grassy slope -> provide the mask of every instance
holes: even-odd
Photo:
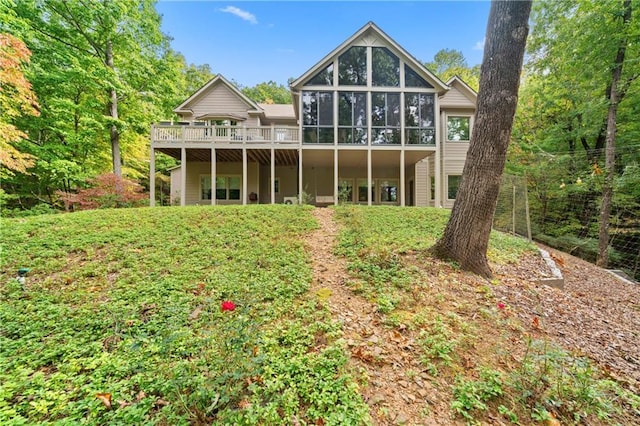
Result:
[[[346,359],[340,347],[331,343],[321,351],[310,352],[316,333],[337,334],[337,326],[327,318],[327,312],[304,297],[312,276],[299,236],[316,226],[307,209],[278,207],[197,208],[104,210],[2,221],[3,259],[0,294],[0,424],[32,424],[37,422],[86,420],[88,424],[141,423],[176,424],[202,423],[245,424],[289,422],[293,415],[310,422],[320,417],[333,424],[356,424],[366,418],[366,410],[350,377],[342,372]],[[32,267],[24,290],[12,278],[18,267]],[[229,299],[239,306],[234,312],[221,312],[220,302]]]
[[[251,206],[108,210],[2,221],[3,261],[0,278],[0,412],[1,424],[31,424],[50,421],[93,424],[282,424],[323,422],[328,425],[367,424],[369,417],[354,380],[345,369],[346,357],[338,326],[307,291],[312,276],[300,237],[316,226],[307,208],[284,206]],[[445,210],[346,207],[336,210],[343,227],[337,250],[349,260],[352,289],[376,303],[388,326],[414,335],[420,345],[423,364],[459,418],[515,420],[526,424],[553,411],[559,416],[615,416],[616,409],[635,402],[618,388],[597,379],[588,369],[578,370],[571,355],[529,339],[507,310],[497,308],[490,284],[462,273],[452,265],[431,259],[425,252],[442,230],[447,217]],[[532,246],[497,233],[491,240],[490,257],[493,262],[514,262]],[[17,267],[33,267],[24,290],[12,278]],[[239,305],[233,312],[220,312],[220,302],[229,298]],[[513,356],[529,349],[528,355],[516,363]]]

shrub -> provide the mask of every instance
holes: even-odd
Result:
[[[112,173],[107,173],[88,180],[89,188],[81,189],[76,194],[60,191],[57,192],[64,203],[66,210],[87,210],[103,208],[138,207],[144,204],[144,200],[147,200],[147,195],[143,193],[143,189],[138,183],[118,176]]]

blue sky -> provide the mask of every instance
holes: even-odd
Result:
[[[444,48],[461,50],[471,67],[482,62],[482,48],[490,5],[489,1],[247,1],[176,1],[160,0],[156,7],[162,18],[162,31],[173,38],[172,47],[184,55],[188,63],[201,64],[208,63],[214,73],[220,73],[244,86],[250,86],[269,80],[285,85],[290,77],[297,78],[368,22],[373,21],[388,35],[415,57],[423,62],[431,61],[435,53]]]

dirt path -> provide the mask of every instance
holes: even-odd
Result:
[[[317,208],[312,212],[321,227],[306,238],[305,244],[312,255],[314,276],[311,291],[328,297],[328,305],[335,318],[341,322],[351,355],[350,366],[354,374],[364,376],[364,384],[361,389],[363,396],[368,405],[375,425],[425,425],[452,424],[447,404],[440,400],[415,354],[414,341],[411,337],[381,324],[382,317],[377,313],[376,306],[362,297],[354,294],[345,284],[349,279],[345,259],[335,256],[334,249],[338,227],[333,219],[333,210],[329,208]]]

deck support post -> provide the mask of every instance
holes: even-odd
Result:
[[[372,174],[372,152],[370,148],[367,151],[367,202],[368,206],[371,206],[373,201],[371,196],[372,194],[373,177]]]
[[[275,204],[275,149],[272,147],[270,151],[270,175],[271,179],[270,180],[270,202],[272,205]],[[272,131],[273,129],[273,124],[272,126]]]
[[[181,207],[186,205],[186,169],[187,165],[186,156],[186,148],[182,146],[181,151],[181,169],[180,202]]]
[[[405,151],[401,149],[400,154],[400,206],[404,207],[406,202],[405,199]]]
[[[216,165],[217,167],[216,160],[216,152],[215,148],[211,148],[211,205],[216,205],[216,178],[217,174]]]
[[[247,174],[248,176],[247,169],[247,150],[244,146],[242,149],[242,168],[243,166],[242,173],[242,205],[246,205],[247,203],[247,186],[248,188],[247,181]]]
[[[338,205],[339,199],[338,199],[340,191],[339,184],[339,160],[338,149],[334,147],[334,205]]]
[[[156,199],[155,195],[155,150],[152,145],[150,152],[150,175],[149,177],[150,207],[155,207],[155,203]]]
[[[301,204],[303,203],[303,155],[302,153],[303,151],[301,146],[298,151],[299,152],[298,171],[298,203]]]

